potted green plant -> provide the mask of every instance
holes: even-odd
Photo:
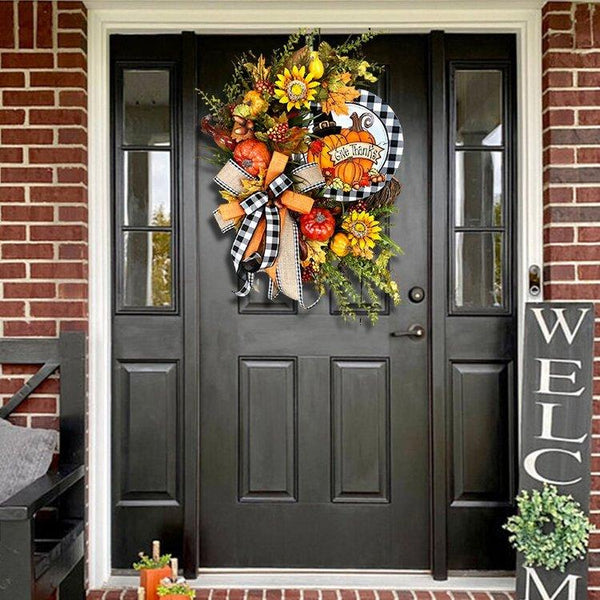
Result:
[[[160,541],[153,541],[152,556],[148,556],[141,552],[139,554],[140,561],[133,563],[133,568],[140,573],[140,586],[144,588],[145,592],[145,600],[158,600],[157,589],[162,579],[167,578],[171,575],[171,569],[170,564],[171,558],[170,554],[160,555]]]
[[[187,583],[183,582],[169,583],[165,582],[158,587],[157,593],[161,600],[188,600],[195,597],[195,593],[193,589],[191,589]]]

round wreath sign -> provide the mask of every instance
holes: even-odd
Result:
[[[518,514],[511,517],[503,527],[510,532],[509,541],[516,550],[522,553],[527,566],[538,566],[548,570],[559,569],[562,573],[568,563],[585,557],[589,541],[589,534],[593,527],[588,518],[579,505],[570,495],[560,495],[555,486],[545,484],[542,490],[534,490],[530,493],[526,490],[521,491],[517,498]]]

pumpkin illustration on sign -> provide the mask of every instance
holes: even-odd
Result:
[[[347,144],[360,143],[376,146],[375,138],[366,128],[373,124],[373,116],[365,114],[359,117],[357,113],[352,113],[350,116],[353,124],[351,128],[341,130],[341,135],[345,137]],[[364,171],[368,171],[376,161],[367,156],[363,158],[358,156],[351,161],[342,161],[340,165],[346,162],[353,162],[363,167]],[[343,155],[342,151],[334,152],[334,156],[339,154]],[[380,154],[376,150],[370,157]]]
[[[365,113],[361,115],[354,111],[350,116],[352,123],[351,127],[343,128],[340,132],[327,135],[321,139],[317,139],[310,145],[307,155],[308,162],[316,162],[331,180],[336,179],[342,183],[357,189],[384,180],[380,174],[371,170],[380,157],[383,149],[377,145],[375,138],[367,129],[375,123],[372,115]]]
[[[360,97],[347,103],[347,114],[327,113],[320,113],[313,117],[312,141],[306,154],[306,161],[318,164],[322,170],[326,184],[322,194],[325,198],[342,202],[355,202],[377,193],[395,173],[402,157],[404,141],[401,126],[392,109],[377,96],[365,90],[360,90]]]

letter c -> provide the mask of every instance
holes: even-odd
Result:
[[[533,451],[526,456],[523,463],[524,469],[532,478],[542,482],[557,485],[572,485],[578,483],[582,478],[580,477],[570,481],[564,481],[552,480],[544,477],[538,472],[536,464],[537,460],[541,455],[553,452],[572,456],[577,462],[581,463],[581,451],[572,452],[567,450],[556,448],[546,448]]]

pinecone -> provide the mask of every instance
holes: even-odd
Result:
[[[401,193],[402,186],[398,180],[393,176],[385,185],[384,187],[370,197],[371,206],[375,208],[388,207],[393,205],[397,196]]]
[[[266,80],[259,80],[255,82],[254,89],[261,94],[267,93],[272,96],[274,92],[274,84]]]
[[[302,281],[302,282],[307,283],[308,283],[314,280],[315,272],[314,268],[309,263],[309,265],[302,267],[301,275]]]
[[[286,138],[288,133],[289,127],[287,123],[281,123],[270,128],[267,132],[268,138],[275,142],[284,142]]]
[[[350,212],[368,212],[369,207],[367,201],[363,200],[358,200],[357,202],[353,204],[350,208]]]

